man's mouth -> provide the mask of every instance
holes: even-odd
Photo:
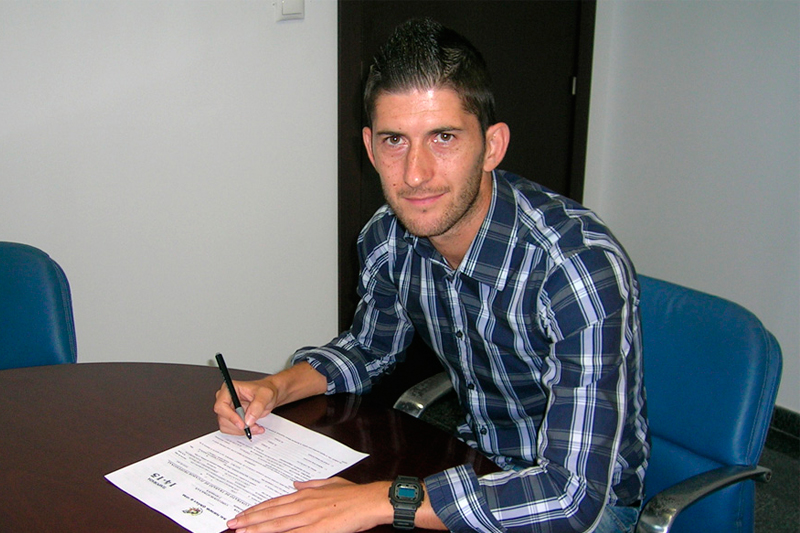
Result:
[[[414,194],[408,195],[400,195],[401,199],[416,207],[425,207],[431,205],[444,196],[445,192],[415,192]]]

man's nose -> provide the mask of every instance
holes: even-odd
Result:
[[[407,157],[404,181],[409,187],[415,188],[421,186],[432,178],[434,173],[434,161],[433,154],[423,146],[412,146],[409,150]]]

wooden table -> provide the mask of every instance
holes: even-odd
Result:
[[[84,363],[0,371],[0,530],[4,532],[52,531],[89,532],[186,532],[182,527],[105,481],[105,474],[218,429],[213,409],[214,394],[223,381],[216,367],[147,363]],[[393,479],[398,474],[424,477],[448,467],[470,462],[480,474],[496,470],[493,464],[460,441],[423,422],[369,400],[369,396],[339,395],[313,398],[280,408],[278,414],[371,455],[340,475],[355,482]],[[232,370],[233,379],[255,379],[261,374]],[[373,531],[394,531],[389,525]]]

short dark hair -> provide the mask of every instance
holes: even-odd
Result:
[[[453,89],[460,97],[465,110],[477,117],[483,132],[490,126],[496,123],[494,96],[491,89],[491,82],[487,66],[479,51],[463,36],[433,20],[427,19],[410,19],[397,27],[387,42],[383,45],[374,59],[365,85],[364,104],[368,124],[371,128],[377,97],[383,92],[404,92],[416,89],[447,88]]]

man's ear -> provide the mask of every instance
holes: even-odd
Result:
[[[485,143],[486,148],[484,156],[484,161],[483,170],[486,172],[491,172],[501,163],[506,153],[510,140],[510,129],[506,123],[499,122],[489,127],[486,132]]]
[[[375,165],[375,161],[373,152],[372,141],[372,132],[370,127],[364,127],[362,130],[362,138],[369,158],[374,167]]]

